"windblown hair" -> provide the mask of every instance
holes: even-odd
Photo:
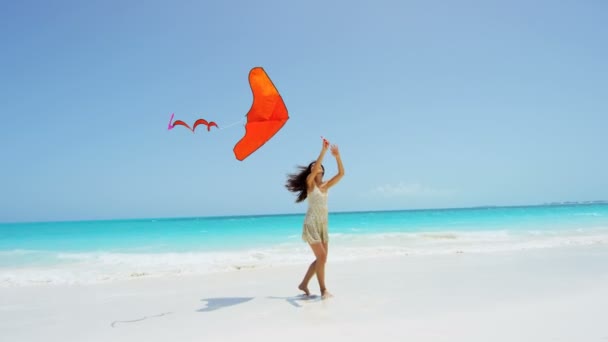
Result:
[[[311,173],[312,168],[315,162],[313,161],[307,166],[297,166],[298,172],[288,175],[287,181],[285,185],[288,190],[298,194],[297,198],[295,202],[298,203],[304,201],[307,197],[307,184],[306,182],[307,178]],[[322,164],[321,166],[324,172],[324,167]]]

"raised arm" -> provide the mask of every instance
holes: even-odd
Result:
[[[323,143],[321,151],[311,170],[311,172],[307,178],[306,182],[307,182],[308,189],[312,189],[313,188],[314,180],[317,174],[323,172],[323,170],[321,166],[322,165],[322,161],[327,150],[329,146],[329,142],[327,140],[323,139]]]
[[[337,145],[332,145],[331,148],[331,152],[332,154],[335,158],[337,163],[338,169],[338,173],[328,181],[326,183],[324,188],[328,189],[339,182],[344,175],[344,168],[341,159],[338,147]]]

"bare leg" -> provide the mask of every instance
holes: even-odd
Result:
[[[315,275],[316,271],[316,260],[310,264],[310,265],[301,283],[298,287],[298,289],[303,290],[308,297],[310,295],[310,291],[308,289],[308,284],[312,277]]]
[[[324,242],[321,249],[321,244],[318,243],[310,245],[314,252],[317,259],[311,263],[303,279],[298,288],[306,293],[306,295],[310,295],[310,291],[308,289],[308,283],[316,273],[318,279],[322,297],[323,299],[328,298],[334,296],[327,291],[325,286],[324,269],[325,263],[327,259],[328,247],[328,243]],[[319,267],[317,265],[320,263],[317,261],[322,261],[322,272],[320,278],[318,272]]]
[[[325,286],[323,286],[322,288],[321,286],[321,291],[322,299],[326,299],[334,296],[326,290]],[[325,256],[327,260],[328,250],[328,242],[324,242],[323,245],[323,246],[325,250]]]
[[[310,245],[314,253],[316,258],[315,263],[315,269],[317,278],[322,296],[326,293],[325,279],[325,266],[327,258],[327,253],[324,244],[320,243],[310,244]]]

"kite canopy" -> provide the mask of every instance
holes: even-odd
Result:
[[[254,67],[249,74],[249,81],[253,96],[253,102],[251,108],[247,114],[247,122],[245,127],[246,131],[244,136],[235,146],[233,150],[235,155],[238,160],[242,161],[262,146],[279,131],[289,118],[287,109],[278,91],[262,67]]]

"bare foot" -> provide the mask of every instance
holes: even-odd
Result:
[[[310,296],[310,292],[308,288],[304,284],[300,284],[298,287],[298,289],[304,292],[305,292],[306,296]]]
[[[333,296],[330,292],[325,289],[321,290],[321,297],[323,300],[333,297]]]

